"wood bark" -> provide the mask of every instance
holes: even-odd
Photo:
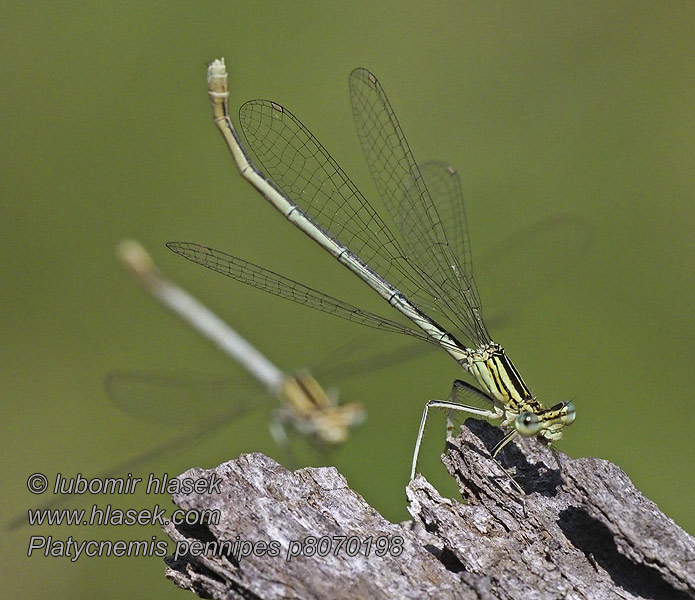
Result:
[[[506,447],[501,461],[526,493],[520,494],[488,453],[502,432],[480,421],[468,420],[457,439],[450,439],[442,461],[458,483],[463,501],[445,499],[420,475],[405,490],[413,520],[402,524],[390,523],[353,491],[335,468],[307,468],[291,472],[261,453],[248,454],[209,470],[191,469],[179,477],[210,480],[219,478],[220,493],[178,494],[172,498],[179,507],[196,511],[217,510],[205,525],[164,527],[178,547],[179,556],[167,558],[167,578],[207,599],[292,598],[310,599],[343,598],[526,598],[634,598],[695,599],[695,541],[642,495],[620,468],[606,461],[592,458],[572,460],[560,454],[563,471],[559,471],[549,451],[532,440],[520,440]],[[276,540],[277,557],[267,551]]]

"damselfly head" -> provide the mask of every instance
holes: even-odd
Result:
[[[514,419],[514,426],[520,435],[527,437],[531,437],[535,436],[540,441],[546,445],[550,445],[554,442],[558,441],[562,438],[564,428],[572,424],[576,417],[576,409],[571,401],[559,403],[548,409],[543,410],[536,413],[529,411],[522,412]]]
[[[356,402],[348,404],[327,408],[320,412],[315,413],[311,417],[314,424],[314,430],[317,440],[321,443],[327,445],[341,444],[349,439],[351,429],[364,421],[365,417],[365,412],[362,406]]]

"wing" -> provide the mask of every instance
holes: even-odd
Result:
[[[545,218],[517,230],[480,256],[479,264],[486,281],[504,286],[503,301],[496,302],[498,309],[488,311],[488,323],[496,322],[495,327],[512,319],[518,311],[531,304],[534,299],[546,292],[559,281],[571,274],[588,251],[593,241],[593,229],[590,223],[580,217],[566,214],[557,214]]]
[[[197,244],[184,242],[168,242],[167,247],[174,252],[194,262],[245,284],[281,297],[342,318],[357,323],[382,330],[405,334],[427,342],[436,343],[425,333],[359,308],[247,261],[220,251]]]
[[[423,175],[415,161],[399,122],[381,85],[372,73],[362,68],[353,70],[350,77],[350,94],[357,131],[376,186],[391,216],[401,233],[410,256],[431,279],[436,290],[435,305],[474,342],[481,343],[490,339],[483,322],[481,304],[470,269],[470,254],[462,261],[458,255],[457,247],[449,242],[447,229],[455,228],[456,224],[445,225],[439,207],[451,207],[450,203],[437,204],[427,188],[430,182],[439,184],[442,175],[447,176],[446,172],[439,173],[437,168],[427,168],[428,180]],[[462,214],[463,203],[459,194],[457,211]],[[429,299],[413,296],[415,302],[424,303]],[[451,216],[447,210],[446,218]]]
[[[469,289],[467,280],[461,276],[455,260],[445,262],[448,267],[426,270],[433,263],[405,252],[401,243],[336,162],[304,125],[286,109],[272,102],[256,100],[244,104],[240,111],[241,127],[254,154],[266,173],[287,196],[318,225],[336,239],[437,321],[446,320],[454,325],[451,330],[462,329],[472,341],[489,340],[479,317],[479,304],[469,292],[467,297],[461,293],[461,288]],[[399,194],[411,197],[413,193],[408,187],[409,172],[400,182]],[[454,254],[444,249],[443,254],[448,258]]]
[[[461,266],[466,274],[472,276],[472,264],[470,244],[468,233],[464,202],[460,180],[457,170],[451,165],[444,162],[433,161],[418,165],[419,169],[439,215],[447,237],[451,244]]]
[[[217,378],[194,376],[185,376],[136,371],[114,371],[107,376],[104,385],[107,394],[114,405],[124,412],[145,420],[161,424],[175,425],[180,429],[191,429],[216,420],[238,418],[260,406],[263,402],[264,396],[263,392],[256,383],[244,374],[237,380],[229,377]]]

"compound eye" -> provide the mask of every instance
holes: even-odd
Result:
[[[515,418],[515,427],[519,434],[525,437],[530,437],[535,435],[541,430],[541,424],[537,415],[531,412],[523,412]]]
[[[574,404],[570,401],[566,402],[564,408],[565,412],[562,417],[562,423],[566,426],[571,425],[574,421],[576,417],[576,410]]]

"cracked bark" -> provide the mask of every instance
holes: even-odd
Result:
[[[351,489],[335,468],[309,468],[291,472],[262,454],[247,454],[211,470],[191,469],[181,476],[220,480],[221,494],[176,494],[173,501],[183,509],[219,509],[220,523],[194,527],[166,526],[165,531],[181,548],[180,556],[167,558],[167,578],[205,598],[592,598],[695,598],[695,541],[635,488],[623,471],[607,461],[592,458],[571,460],[562,455],[563,471],[560,475],[548,450],[531,440],[521,440],[505,449],[502,462],[527,494],[520,496],[488,455],[501,434],[500,429],[469,419],[457,440],[449,440],[443,463],[456,480],[465,503],[443,498],[420,476],[406,488],[412,522],[391,524]],[[300,556],[286,560],[290,540],[304,541],[307,536],[326,537],[334,543],[327,556]],[[215,546],[222,541],[278,542],[279,556],[253,554],[239,558],[237,550]],[[362,551],[350,557],[345,546],[334,554],[340,536],[354,539],[352,550]],[[376,539],[389,539],[389,550],[382,556],[376,556]],[[369,556],[364,556],[368,537],[373,543]],[[400,555],[396,538],[403,539]],[[208,553],[199,555],[207,542]]]

